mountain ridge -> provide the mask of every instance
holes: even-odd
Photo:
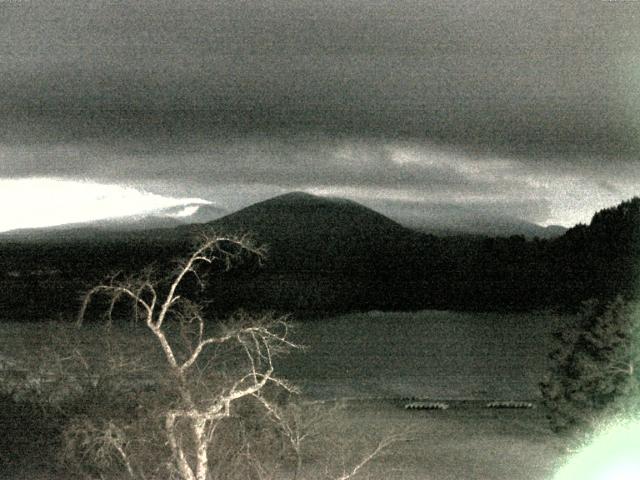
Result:
[[[171,207],[158,212],[86,222],[65,224],[50,227],[18,229],[0,233],[0,239],[34,239],[65,238],[70,239],[86,237],[90,238],[103,234],[110,236],[117,236],[118,232],[138,234],[148,233],[157,236],[162,229],[166,235],[168,230],[192,225],[202,229],[202,224],[228,217],[238,221],[234,214],[248,215],[259,211],[266,201],[271,208],[300,208],[316,206],[339,205],[343,207],[358,205],[378,215],[380,221],[386,223],[390,220],[401,226],[421,233],[444,237],[451,236],[486,236],[490,237],[520,235],[528,239],[534,238],[549,239],[563,235],[568,229],[561,226],[543,226],[515,218],[486,215],[482,216],[459,213],[452,216],[445,212],[431,212],[423,213],[419,216],[413,215],[394,214],[378,207],[371,207],[346,198],[314,195],[306,192],[294,191],[264,200],[232,212],[209,204],[193,204]]]
[[[579,224],[554,240],[527,241],[522,235],[503,237],[481,237],[465,236],[437,237],[412,230],[357,202],[294,192],[257,203],[208,223],[183,225],[176,228],[144,231],[127,235],[120,233],[109,236],[103,231],[100,236],[37,242],[2,241],[0,252],[4,290],[0,294],[0,306],[34,315],[56,308],[75,308],[79,290],[116,271],[134,274],[152,263],[161,275],[173,268],[174,260],[188,254],[195,234],[204,229],[224,234],[251,234],[258,244],[268,247],[265,261],[261,268],[247,258],[242,267],[215,272],[210,283],[211,290],[202,298],[213,299],[218,313],[240,308],[286,312],[336,312],[381,309],[411,310],[428,308],[472,310],[554,308],[558,306],[574,308],[588,298],[608,299],[619,293],[627,295],[635,292],[640,280],[640,199],[636,198],[596,213],[589,225]]]
[[[374,262],[372,256],[381,254],[389,243],[403,244],[422,235],[400,224],[380,213],[354,201],[341,198],[317,196],[303,192],[292,192],[259,202],[203,225],[179,227],[184,230],[196,231],[205,227],[211,230],[233,234],[250,234],[257,241],[269,244],[271,262],[295,270],[337,269],[342,270],[367,261]],[[387,260],[378,258],[379,263]]]
[[[174,207],[170,207],[147,214],[141,214],[109,218],[86,222],[70,223],[39,228],[25,228],[12,230],[0,233],[0,239],[24,240],[36,240],[63,239],[71,240],[84,239],[89,239],[101,236],[116,237],[121,234],[126,235],[143,236],[148,233],[152,236],[175,229],[181,226],[194,224],[201,224],[223,216],[228,213],[226,210],[209,204],[189,204]],[[181,215],[182,212],[193,207],[193,212],[187,215]]]

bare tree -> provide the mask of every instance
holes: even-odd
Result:
[[[310,436],[320,416],[316,414],[310,419],[304,419],[300,408],[283,409],[268,393],[271,386],[289,393],[297,393],[296,388],[275,375],[273,359],[275,355],[300,347],[290,339],[287,318],[265,315],[257,318],[244,314],[237,315],[230,323],[218,324],[215,334],[210,333],[212,326],[206,323],[201,305],[183,296],[184,282],[189,278],[204,288],[205,266],[229,269],[237,259],[248,255],[262,262],[266,252],[246,238],[209,235],[204,237],[190,255],[165,279],[154,278],[156,271],[148,269],[135,276],[114,275],[108,281],[88,290],[77,318],[77,326],[82,325],[92,298],[105,294],[109,301],[105,312],[110,323],[117,302],[127,300],[134,305],[134,319],[142,321],[159,344],[176,398],[169,406],[162,409],[163,429],[171,455],[169,470],[182,480],[209,480],[217,475],[229,478],[211,465],[211,460],[224,455],[224,447],[216,444],[215,439],[224,421],[232,421],[242,401],[252,400],[263,409],[265,417],[273,423],[295,457],[294,478],[299,478],[302,466],[302,445]],[[82,440],[86,445],[92,445],[101,459],[107,458],[104,448],[95,447],[96,441],[112,450],[131,477],[146,477],[143,468],[136,468],[124,448],[124,431],[109,419],[102,430],[90,422],[83,422],[71,436],[76,439],[88,433],[105,430],[90,441]],[[362,468],[392,444],[401,440],[401,436],[391,436],[384,439],[369,453],[363,456],[351,469],[343,471],[339,476],[340,480],[347,480],[358,474]],[[267,478],[267,473],[252,454],[248,441],[239,453],[245,465],[251,465],[257,478]],[[222,361],[218,351],[224,347],[231,348],[240,353],[241,364],[227,364]],[[218,370],[215,384],[205,383],[203,379],[212,370]],[[174,325],[179,325],[179,335],[172,329]]]
[[[211,336],[206,334],[207,329],[201,306],[179,294],[179,289],[187,276],[192,276],[201,284],[200,266],[219,263],[228,269],[237,255],[248,253],[262,260],[265,250],[255,247],[247,238],[208,236],[176,270],[171,276],[167,286],[162,287],[161,282],[152,280],[151,272],[147,271],[138,276],[121,279],[115,275],[109,282],[94,287],[85,296],[77,321],[79,326],[83,323],[87,308],[95,294],[107,294],[110,299],[108,310],[109,319],[117,301],[126,297],[136,306],[136,316],[140,317],[159,343],[176,386],[179,398],[176,406],[165,412],[164,426],[175,465],[183,480],[207,480],[209,476],[209,450],[213,433],[221,420],[231,416],[234,402],[247,397],[256,397],[266,408],[271,408],[271,401],[263,396],[262,392],[269,383],[292,392],[296,389],[274,375],[273,358],[275,354],[298,346],[288,339],[288,326],[284,318],[265,317],[251,322],[246,318],[224,327],[219,335]],[[249,366],[248,371],[238,377],[226,388],[212,396],[197,394],[197,364],[207,348],[235,342],[243,351]],[[169,318],[180,320],[182,326],[191,325],[195,331],[195,341],[189,342],[187,348],[178,347],[167,332],[166,323]],[[192,436],[188,445],[193,445],[195,457],[189,452],[180,432],[186,427]]]

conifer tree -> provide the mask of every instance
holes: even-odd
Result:
[[[637,305],[625,302],[621,296],[606,304],[593,300],[584,303],[580,312],[573,321],[555,334],[559,346],[551,355],[551,368],[546,378],[540,385],[544,403],[548,411],[548,418],[553,429],[559,431],[575,428],[579,429],[588,428],[603,415],[619,413],[636,413],[640,402],[639,374],[640,360],[640,334]]]

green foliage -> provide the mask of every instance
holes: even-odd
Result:
[[[620,413],[627,414],[634,413],[640,405],[640,394],[638,369],[640,357],[640,330],[637,305],[625,302],[620,296],[608,304],[592,300],[584,303],[581,310],[574,320],[555,334],[559,346],[551,355],[551,370],[540,386],[551,427],[556,431],[589,428],[602,416]]]

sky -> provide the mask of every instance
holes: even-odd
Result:
[[[12,211],[0,217],[0,231],[207,203],[230,211],[292,189],[350,198],[400,218],[435,210],[512,217],[545,225],[588,222],[595,211],[637,195],[640,176],[640,1],[375,1],[297,0],[171,1],[13,0],[0,3],[0,198]]]

